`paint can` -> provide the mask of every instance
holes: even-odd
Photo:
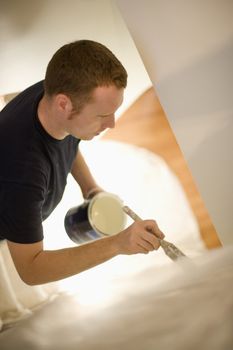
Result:
[[[126,215],[123,210],[123,203],[121,199],[114,194],[106,192],[100,192],[91,199],[89,200],[85,200],[83,204],[72,208],[67,212],[64,221],[65,230],[72,241],[79,244],[118,233],[124,229],[126,225]]]

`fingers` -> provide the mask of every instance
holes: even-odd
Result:
[[[149,250],[144,247],[144,246],[138,243],[137,245],[138,249],[138,253],[147,254],[152,250]]]
[[[160,239],[164,239],[164,234],[158,227],[157,223],[153,220],[141,220],[135,222],[124,230],[118,233],[115,237],[116,238],[120,254],[131,254],[142,253],[146,254],[154,250],[157,250],[160,246]]]
[[[143,253],[148,253],[154,250],[157,250],[160,246],[160,244],[158,240],[155,236],[150,233],[146,232],[146,234],[141,234],[137,241],[137,245],[141,247]]]
[[[141,239],[137,244],[140,249],[140,253],[148,254],[148,253],[158,249],[160,245],[158,241],[157,240],[157,244],[154,244],[156,245],[150,243],[145,240]]]
[[[157,237],[161,239],[163,239],[165,237],[164,233],[160,230],[155,220],[146,220],[142,221],[145,223],[145,228],[148,232],[152,233]]]
[[[155,250],[156,250],[160,247],[160,243],[156,236],[150,233],[147,232],[141,236],[142,241],[141,243],[146,249],[150,251]]]
[[[143,251],[143,253],[147,253],[151,251],[156,250],[160,247],[160,243],[158,239],[163,239],[165,236],[162,231],[158,228],[156,221],[152,220],[143,220],[145,221],[141,221],[142,226],[142,230],[140,232],[138,237],[139,239],[138,244],[141,248]]]

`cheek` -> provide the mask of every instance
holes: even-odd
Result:
[[[74,131],[74,129],[77,131],[83,132],[87,131],[94,131],[98,130],[103,127],[103,122],[101,119],[97,118],[92,118],[86,115],[87,116],[82,116],[82,118],[77,119],[72,122],[72,127]]]
[[[78,123],[76,123],[76,128],[79,129],[83,130],[93,128],[93,127],[96,123],[91,120],[87,118],[83,118],[83,119],[78,121]]]

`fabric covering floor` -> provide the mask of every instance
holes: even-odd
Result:
[[[177,350],[197,349],[202,350],[230,350],[233,346],[233,298],[232,294],[233,284],[233,246],[204,253],[200,256],[160,267],[152,265],[140,273],[122,278],[115,278],[105,291],[112,296],[110,300],[92,307],[80,303],[77,295],[66,295],[58,297],[52,302],[41,308],[30,317],[22,321],[15,326],[0,333],[0,340],[1,350],[10,350],[14,349],[23,350],[27,349],[40,350],[72,350],[76,349],[89,350],[107,350],[111,349],[136,350],[172,349]],[[99,285],[95,281],[89,285],[93,294],[99,289]]]

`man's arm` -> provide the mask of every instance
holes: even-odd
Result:
[[[84,198],[88,198],[90,193],[93,197],[93,195],[103,190],[102,188],[98,186],[93,177],[82,155],[80,150],[78,150],[78,152],[75,160],[74,160],[71,172],[72,175],[79,185],[81,189]]]
[[[56,281],[79,273],[104,262],[120,254],[126,254],[147,253],[152,250],[157,249],[160,245],[157,237],[163,238],[163,234],[158,227],[154,220],[146,220],[136,222],[121,232],[115,235],[93,241],[79,246],[50,251],[43,249],[43,241],[31,244],[21,244],[8,241],[8,246],[16,268],[21,278],[26,284],[33,285]]]

